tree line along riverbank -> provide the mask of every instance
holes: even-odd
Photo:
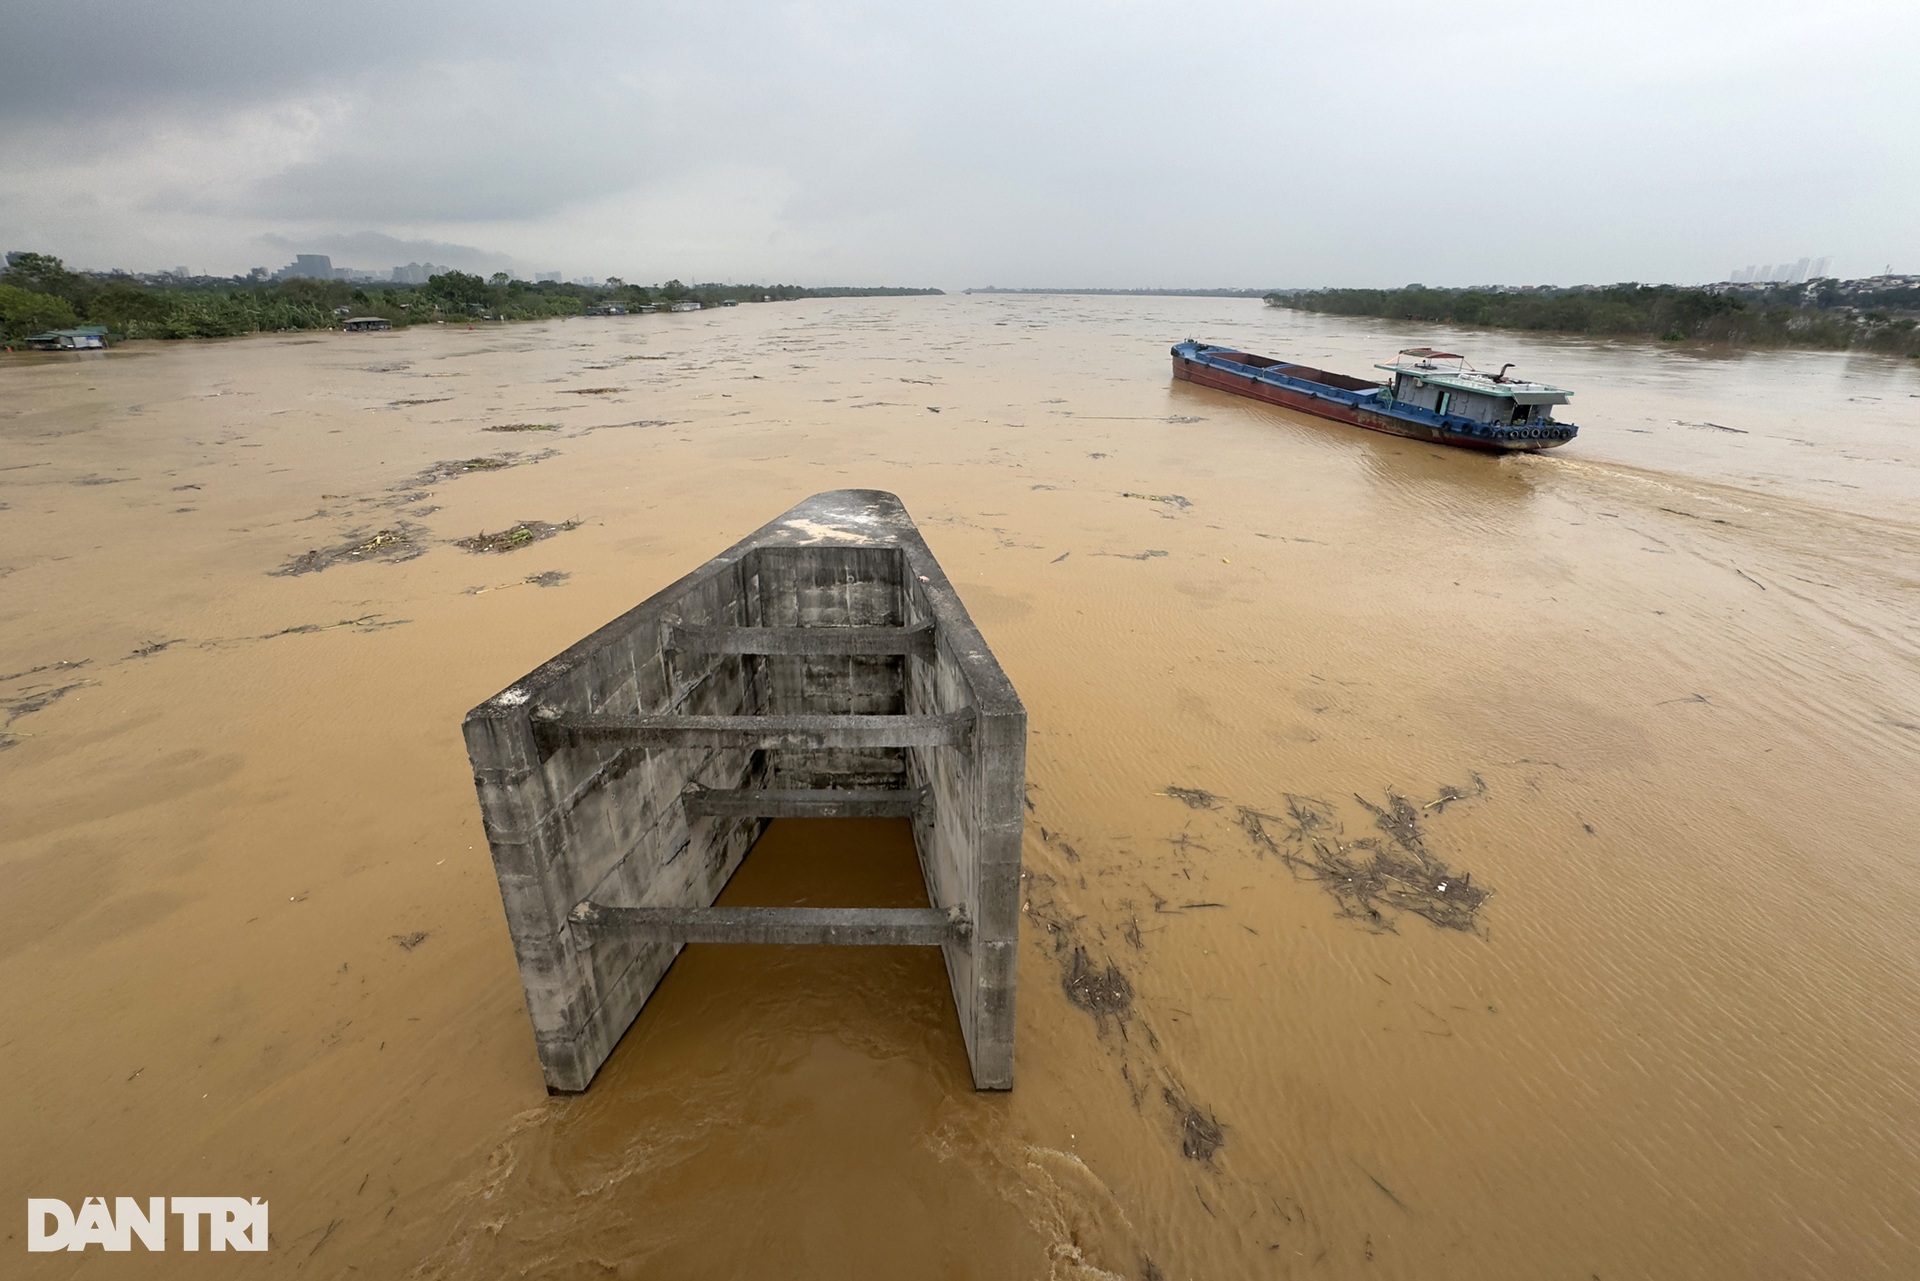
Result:
[[[457,320],[528,320],[586,314],[591,308],[661,306],[690,300],[704,306],[820,297],[938,294],[936,289],[697,284],[633,285],[612,277],[603,285],[523,281],[499,272],[489,278],[457,271],[436,274],[422,284],[374,284],[302,278],[269,281],[241,277],[159,281],[122,272],[75,271],[50,254],[12,253],[0,278],[0,340],[14,345],[37,333],[82,325],[104,326],[112,338],[184,339],[235,336],[254,332],[336,328],[349,316],[379,316],[396,326]]]
[[[1784,346],[1867,351],[1920,358],[1920,278],[1882,277],[1860,281],[1818,280],[1804,284],[1696,287],[1629,283],[1602,287],[1516,290],[1430,288],[1419,284],[1397,289],[1327,289],[1266,294],[1268,304],[1308,312],[1496,328],[1750,346]]]

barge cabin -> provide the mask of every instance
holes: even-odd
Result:
[[[1470,368],[1462,356],[1423,347],[1401,350],[1393,362],[1374,366],[1389,373],[1388,396],[1390,402],[1413,405],[1444,418],[1451,415],[1501,427],[1537,427],[1552,423],[1551,407],[1569,403],[1571,393],[1548,385],[1505,378],[1507,366],[1493,376]]]

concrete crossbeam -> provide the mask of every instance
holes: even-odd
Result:
[[[800,789],[755,788],[719,789],[695,787],[684,794],[683,803],[687,817],[826,818],[861,817],[911,817],[926,798],[923,789],[865,789],[843,788]]]
[[[646,943],[699,943],[805,945],[939,946],[964,940],[971,933],[968,921],[957,909],[945,911],[930,908],[654,907],[612,907],[589,902],[578,905],[569,919],[594,941],[617,939]]]
[[[826,714],[717,716],[665,714],[641,715],[578,714],[541,711],[534,714],[535,733],[569,745],[598,742],[645,748],[740,748],[777,749],[922,748],[964,746],[973,722],[972,712],[919,715]]]
[[[702,653],[757,655],[932,655],[933,629],[930,621],[906,627],[805,626],[801,627],[727,627],[676,625],[669,627],[665,649]]]

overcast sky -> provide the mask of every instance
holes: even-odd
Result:
[[[851,284],[1177,286],[1716,280],[1736,266],[1829,255],[1843,275],[1920,268],[1920,5],[1911,0],[1511,0],[1156,3],[992,0],[844,3],[597,3],[209,0],[108,0],[40,5],[11,0],[0,28],[0,248],[43,249],[81,266],[233,272],[311,252],[379,271],[412,259],[515,273]]]

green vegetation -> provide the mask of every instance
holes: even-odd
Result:
[[[258,332],[336,328],[347,315],[384,317],[398,327],[419,323],[529,320],[580,315],[595,307],[665,305],[688,299],[712,307],[728,301],[753,302],[818,297],[936,294],[938,289],[848,288],[667,283],[649,288],[613,279],[600,286],[514,280],[499,272],[489,279],[455,270],[433,276],[423,284],[363,284],[337,280],[291,279],[277,282],[242,278],[152,281],[123,273],[75,272],[49,254],[13,253],[0,277],[0,342],[17,343],[36,332],[82,324],[104,325],[113,338],[211,338]]]
[[[1304,311],[1498,328],[1747,345],[1869,350],[1920,358],[1920,329],[1913,314],[1902,316],[1897,311],[1920,309],[1920,286],[1822,280],[1806,284],[1713,289],[1629,283],[1603,287],[1509,291],[1429,288],[1418,284],[1395,290],[1331,289],[1265,296],[1270,304]]]

